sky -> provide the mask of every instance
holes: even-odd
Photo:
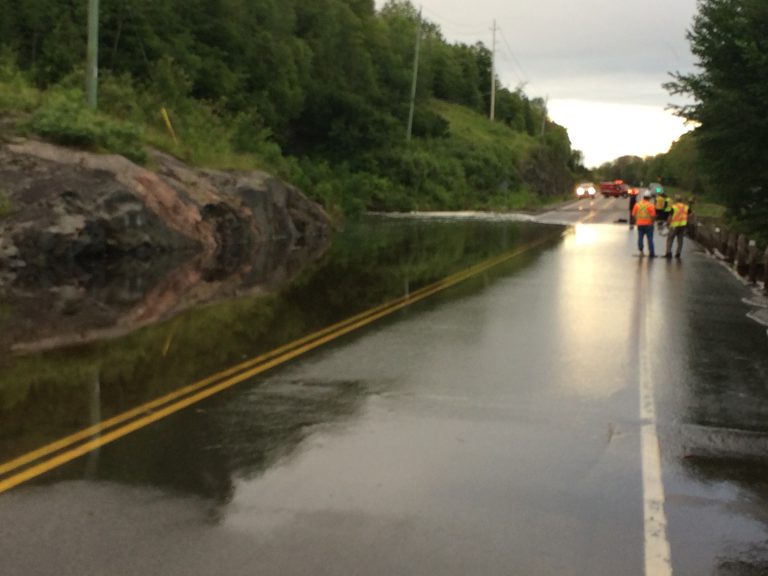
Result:
[[[424,18],[439,26],[447,41],[473,44],[479,41],[491,48],[493,20],[500,30],[496,36],[496,72],[503,85],[513,90],[521,84],[529,98],[541,97],[547,100],[550,119],[567,128],[573,148],[583,151],[586,166],[593,167],[625,155],[647,156],[667,152],[671,144],[689,128],[667,108],[671,104],[685,104],[680,96],[671,96],[662,86],[672,72],[693,72],[695,68],[686,33],[691,27],[696,10],[696,0],[411,0],[415,7],[422,7]],[[376,0],[380,8],[386,0]]]

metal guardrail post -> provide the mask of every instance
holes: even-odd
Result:
[[[699,232],[700,224],[698,220],[694,214],[690,214],[688,218],[687,231],[687,236],[695,240]]]
[[[709,246],[707,242],[707,228],[700,223],[697,223],[694,229],[689,230],[691,238],[699,243],[709,252]]]
[[[715,249],[725,258],[727,251],[727,232],[716,226],[715,231]]]
[[[746,276],[748,269],[748,259],[747,240],[745,234],[741,234],[737,236],[736,245],[735,261],[734,266],[737,272],[741,276]]]
[[[717,246],[717,235],[720,231],[710,225],[703,225],[699,231],[699,233],[706,248],[710,253],[715,253]]]
[[[764,288],[764,292],[768,297],[768,248],[766,248],[763,258],[763,276]]]
[[[737,247],[737,237],[735,233],[726,233],[726,249],[725,253],[727,262],[732,265],[736,262]]]
[[[747,265],[748,269],[748,276],[750,284],[757,284],[757,278],[759,258],[756,241],[750,239],[748,247]]]

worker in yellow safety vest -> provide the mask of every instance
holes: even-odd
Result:
[[[670,198],[663,192],[659,192],[656,196],[655,200],[656,216],[656,222],[660,230],[667,222],[670,210]]]
[[[685,233],[687,229],[689,208],[680,197],[675,197],[675,203],[672,205],[668,224],[669,228],[669,233],[667,238],[665,258],[671,258],[673,243],[677,238],[677,250],[675,254],[675,258],[680,258],[682,250]]]

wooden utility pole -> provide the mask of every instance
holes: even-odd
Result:
[[[411,91],[409,116],[407,130],[407,142],[410,142],[412,137],[412,131],[415,107],[415,103],[417,88],[418,74],[420,51],[420,46],[422,31],[422,11],[420,7],[417,26],[417,33],[413,72],[412,87]]]
[[[490,120],[495,121],[495,111],[496,89],[495,67],[496,47],[496,32],[497,30],[496,21],[494,18],[492,29],[492,43],[491,66],[491,89]]]
[[[99,26],[99,0],[88,0],[88,31],[87,54],[86,77],[86,96],[88,105],[92,108],[97,109],[98,65],[98,48]]]

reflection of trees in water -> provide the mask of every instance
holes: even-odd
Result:
[[[560,228],[526,223],[475,221],[418,221],[382,219],[350,226],[334,243],[319,267],[314,271],[310,282],[292,285],[286,296],[298,303],[310,301],[323,306],[305,307],[306,314],[323,315],[315,321],[315,325],[322,326],[403,295],[406,289],[412,291],[532,241],[552,237],[553,242],[559,241]]]
[[[353,417],[365,398],[365,389],[358,382],[288,381],[274,379],[253,387],[245,392],[224,398],[213,407],[212,411],[222,430],[220,450],[225,455],[232,472],[239,477],[250,478],[257,476],[275,463],[289,456],[301,442],[319,426],[332,425]]]
[[[308,435],[318,426],[331,425],[354,416],[364,398],[364,391],[357,382],[326,382],[282,381],[277,379],[254,383],[248,390],[237,390],[192,409],[186,410],[126,437],[49,476],[48,481],[75,475],[93,479],[146,486],[187,494],[193,494],[223,505],[232,495],[234,478],[254,478],[277,462],[291,455]]]
[[[182,262],[155,261],[144,272],[124,260],[119,271],[102,272],[99,280],[91,276],[69,279],[72,285],[52,287],[46,278],[36,285],[28,284],[24,291],[11,291],[10,305],[15,308],[6,330],[0,333],[0,350],[23,341],[40,351],[23,354],[0,354],[0,462],[92,424],[89,406],[93,381],[98,379],[104,419],[238,362],[258,348],[257,342],[274,321],[277,298],[268,296],[292,280],[326,249],[325,240],[319,245],[298,247],[284,241],[264,244],[250,252],[249,262],[223,277],[212,271],[199,269],[197,260]],[[170,315],[171,321],[158,322]],[[280,328],[269,332],[280,335]]]
[[[306,266],[308,259],[301,256],[303,248],[259,252],[261,260],[226,284],[216,284],[217,294],[231,297],[211,303],[205,282],[197,285],[201,293],[187,290],[192,300],[210,303],[187,310],[162,323],[148,325],[118,338],[84,345],[43,351],[0,361],[0,463],[92,424],[93,381],[99,382],[100,415],[104,419],[151,400],[338,321],[427,284],[533,240],[552,237],[554,242],[559,241],[559,228],[516,223],[462,222],[410,222],[390,221],[350,225],[321,260]],[[270,412],[287,405],[301,416],[305,404],[317,410],[319,406],[308,399],[297,401],[279,397],[279,403],[259,412],[259,422],[271,422]],[[344,385],[332,394],[332,413],[345,404]],[[225,471],[231,458],[241,467],[237,453],[227,453]],[[269,451],[252,448],[267,461]],[[293,435],[302,429],[292,418]],[[238,431],[248,431],[247,422],[240,422]],[[161,294],[176,294],[172,286]],[[170,457],[163,449],[157,459]],[[273,422],[283,436],[290,435]],[[168,422],[183,422],[182,415]],[[257,429],[253,431],[257,438],[264,432]],[[212,462],[208,469],[216,470],[218,465]],[[161,299],[156,310],[163,310]],[[126,438],[118,444],[133,442]],[[193,491],[205,491],[199,485]]]

